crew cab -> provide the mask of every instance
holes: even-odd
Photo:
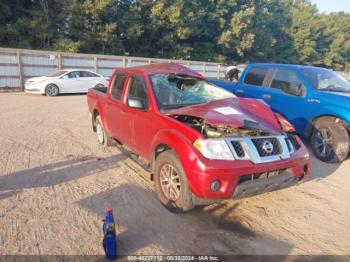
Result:
[[[325,162],[340,162],[347,158],[349,152],[350,108],[350,83],[333,71],[324,68],[308,66],[281,64],[249,64],[242,73],[238,82],[234,84],[228,82],[215,80],[211,81],[213,83],[232,92],[240,97],[247,97],[260,99],[267,103],[273,110],[281,115],[294,125],[298,134],[310,140],[312,149],[317,158]]]
[[[293,132],[293,128],[281,115],[273,113],[268,105],[256,99],[238,98],[232,93],[208,83],[200,74],[181,65],[173,64],[155,64],[115,70],[107,88],[93,88],[88,91],[87,102],[92,121],[92,126],[97,135],[98,142],[106,146],[116,143],[140,158],[149,168],[152,174],[156,193],[161,203],[171,210],[179,212],[188,211],[196,205],[205,204],[224,199],[245,197],[290,186],[302,180],[310,174],[310,164],[308,152],[301,140]]]

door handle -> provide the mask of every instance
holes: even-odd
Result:
[[[240,94],[244,93],[244,90],[240,89],[238,89],[237,88],[236,93],[242,93]]]
[[[264,93],[263,98],[267,99],[271,99],[271,94],[265,94]]]

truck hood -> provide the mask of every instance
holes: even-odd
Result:
[[[236,128],[246,128],[247,121],[258,124],[258,128],[262,130],[267,131],[272,134],[275,135],[281,134],[282,130],[273,112],[268,105],[261,101],[256,99],[246,98],[230,98],[226,99],[218,100],[202,104],[189,106],[167,111],[166,114],[170,116],[178,115],[198,117],[212,125],[219,126],[228,126]]]

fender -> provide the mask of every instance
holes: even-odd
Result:
[[[178,131],[173,129],[162,129],[155,135],[151,144],[152,154],[152,170],[153,168],[156,152],[156,150],[159,145],[165,145],[172,149],[178,157],[186,173],[191,191],[193,192],[194,188],[192,186],[191,179],[192,178],[188,175],[192,173],[187,171],[191,170],[197,158],[197,154],[193,151],[195,150],[188,138]]]
[[[96,101],[93,106],[92,109],[93,107],[92,113],[91,111],[92,115],[92,120],[94,124],[95,118],[93,112],[96,111],[97,111],[101,118],[102,123],[104,127],[106,127],[105,118],[105,113],[104,106],[102,106],[102,104],[98,101]],[[107,132],[109,131],[107,130],[106,130]]]
[[[323,117],[331,117],[338,118],[344,122],[348,130],[349,130],[350,122],[350,111],[342,107],[333,105],[326,105],[317,111],[328,112],[324,114],[315,115],[308,123],[305,129],[303,136],[308,137],[311,135],[313,129],[313,125],[316,120]]]

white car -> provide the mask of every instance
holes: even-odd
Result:
[[[88,89],[93,87],[100,86],[107,86],[108,79],[101,75],[87,70],[75,69],[68,69],[66,70],[60,70],[49,76],[36,77],[28,79],[25,83],[25,92],[31,93],[44,94],[48,96],[56,96],[63,93],[87,93]]]

